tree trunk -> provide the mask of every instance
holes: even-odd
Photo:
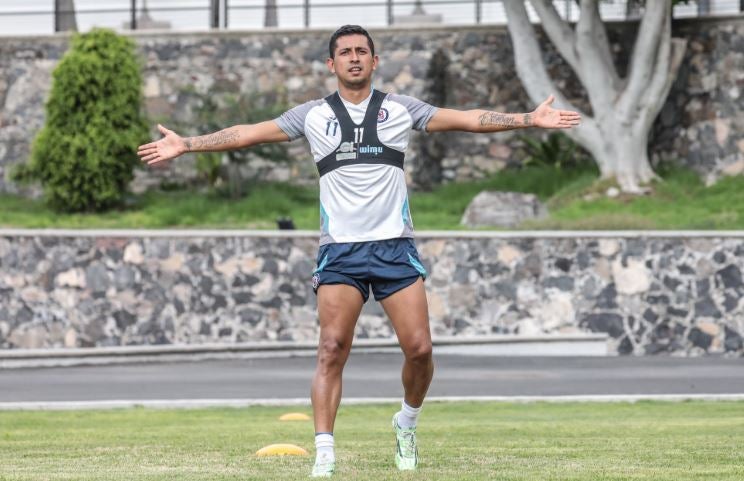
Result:
[[[601,140],[588,145],[584,144],[597,161],[603,179],[614,178],[624,192],[639,193],[643,191],[642,185],[657,177],[651,168],[648,155],[648,132],[640,132],[623,126],[618,122],[609,120],[599,125]]]
[[[647,151],[648,137],[654,120],[663,106],[679,67],[686,47],[686,41],[671,38],[671,0],[656,0],[646,3],[626,78],[619,78],[614,65],[604,25],[599,15],[598,0],[580,0],[580,17],[574,30],[560,18],[551,0],[530,0],[540,19],[545,32],[566,62],[574,71],[587,93],[593,112],[592,117],[583,112],[581,125],[565,132],[593,155],[603,178],[616,178],[622,191],[634,193],[644,192],[642,185],[655,177],[650,165]],[[561,94],[548,74],[540,46],[527,13],[524,0],[504,0],[513,47],[517,72],[532,102],[538,104],[551,94],[555,95],[557,108],[580,111]]]

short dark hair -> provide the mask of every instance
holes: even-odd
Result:
[[[338,38],[343,36],[359,34],[359,35],[363,35],[367,38],[370,50],[373,57],[375,52],[374,43],[370,35],[363,27],[356,25],[344,25],[335,31],[330,38],[329,47],[329,54],[330,58],[334,58],[335,50]]]

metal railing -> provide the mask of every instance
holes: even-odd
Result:
[[[505,24],[506,18],[501,0],[362,0],[355,2],[348,0],[17,0],[10,0],[0,5],[0,35],[17,34],[41,34],[73,28],[83,31],[95,26],[103,26],[120,30],[151,29],[197,30],[202,29],[237,29],[271,27],[289,28],[332,27],[347,23],[356,23],[371,27],[418,23],[449,24]],[[697,0],[675,7],[675,17],[734,15],[744,12],[744,0]],[[639,0],[604,0],[600,7],[603,18],[610,20],[621,20],[639,14],[634,5]],[[576,21],[580,11],[573,0],[554,0],[555,7],[564,18]]]

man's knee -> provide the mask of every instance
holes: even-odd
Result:
[[[414,342],[407,346],[404,352],[405,357],[408,361],[420,364],[428,364],[432,359],[432,344],[429,339]]]
[[[349,346],[337,339],[333,338],[321,339],[318,351],[318,364],[327,368],[342,367],[348,354]]]

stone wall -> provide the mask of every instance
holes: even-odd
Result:
[[[290,106],[335,91],[335,79],[329,75],[324,64],[329,33],[326,29],[293,32],[283,31],[138,34],[134,37],[143,59],[146,106],[153,123],[160,121],[187,134],[193,134],[194,113],[199,103],[198,94],[253,93],[285,100]],[[738,172],[744,169],[744,97],[744,18],[677,20],[674,33],[691,40],[681,73],[656,125],[650,145],[654,159],[678,159],[714,179],[721,171]],[[440,49],[449,57],[447,105],[459,108],[491,107],[501,111],[524,111],[532,108],[514,71],[510,38],[503,26],[385,29],[372,32],[382,59],[375,83],[375,87],[428,99],[426,75],[434,53]],[[32,38],[4,38],[0,45],[0,192],[18,190],[6,180],[9,166],[27,160],[31,140],[44,121],[43,103],[50,87],[51,71],[66,49],[69,40],[64,35]],[[495,135],[447,134],[442,161],[444,181],[476,179],[488,175],[511,163],[519,163],[524,156],[520,133],[506,133]],[[253,165],[251,170],[264,172],[266,178],[312,182],[317,177],[304,141],[297,141],[290,148],[292,163],[277,166]],[[156,172],[140,171],[132,188],[139,191],[164,181],[187,182],[195,177],[194,159],[186,157],[167,169]],[[552,51],[547,53],[551,72],[568,97],[582,106],[582,93],[569,70]],[[613,23],[609,30],[620,59],[627,57],[637,26],[633,23]],[[421,137],[416,133],[408,156],[409,176],[414,176],[421,161]]]
[[[317,339],[316,301],[310,286],[318,240],[314,232],[299,232],[288,234],[236,232],[51,232],[0,231],[0,348],[84,347],[152,344],[295,340],[301,341]],[[638,236],[619,233],[576,234],[524,233],[516,235],[489,233],[420,234],[417,243],[430,277],[426,282],[432,330],[435,335],[474,336],[489,334],[540,334],[604,332],[610,335],[610,352],[636,355],[667,354],[692,356],[719,353],[743,355],[744,297],[744,233],[676,235],[650,232]],[[356,330],[359,338],[388,338],[394,335],[378,303],[367,303]]]

